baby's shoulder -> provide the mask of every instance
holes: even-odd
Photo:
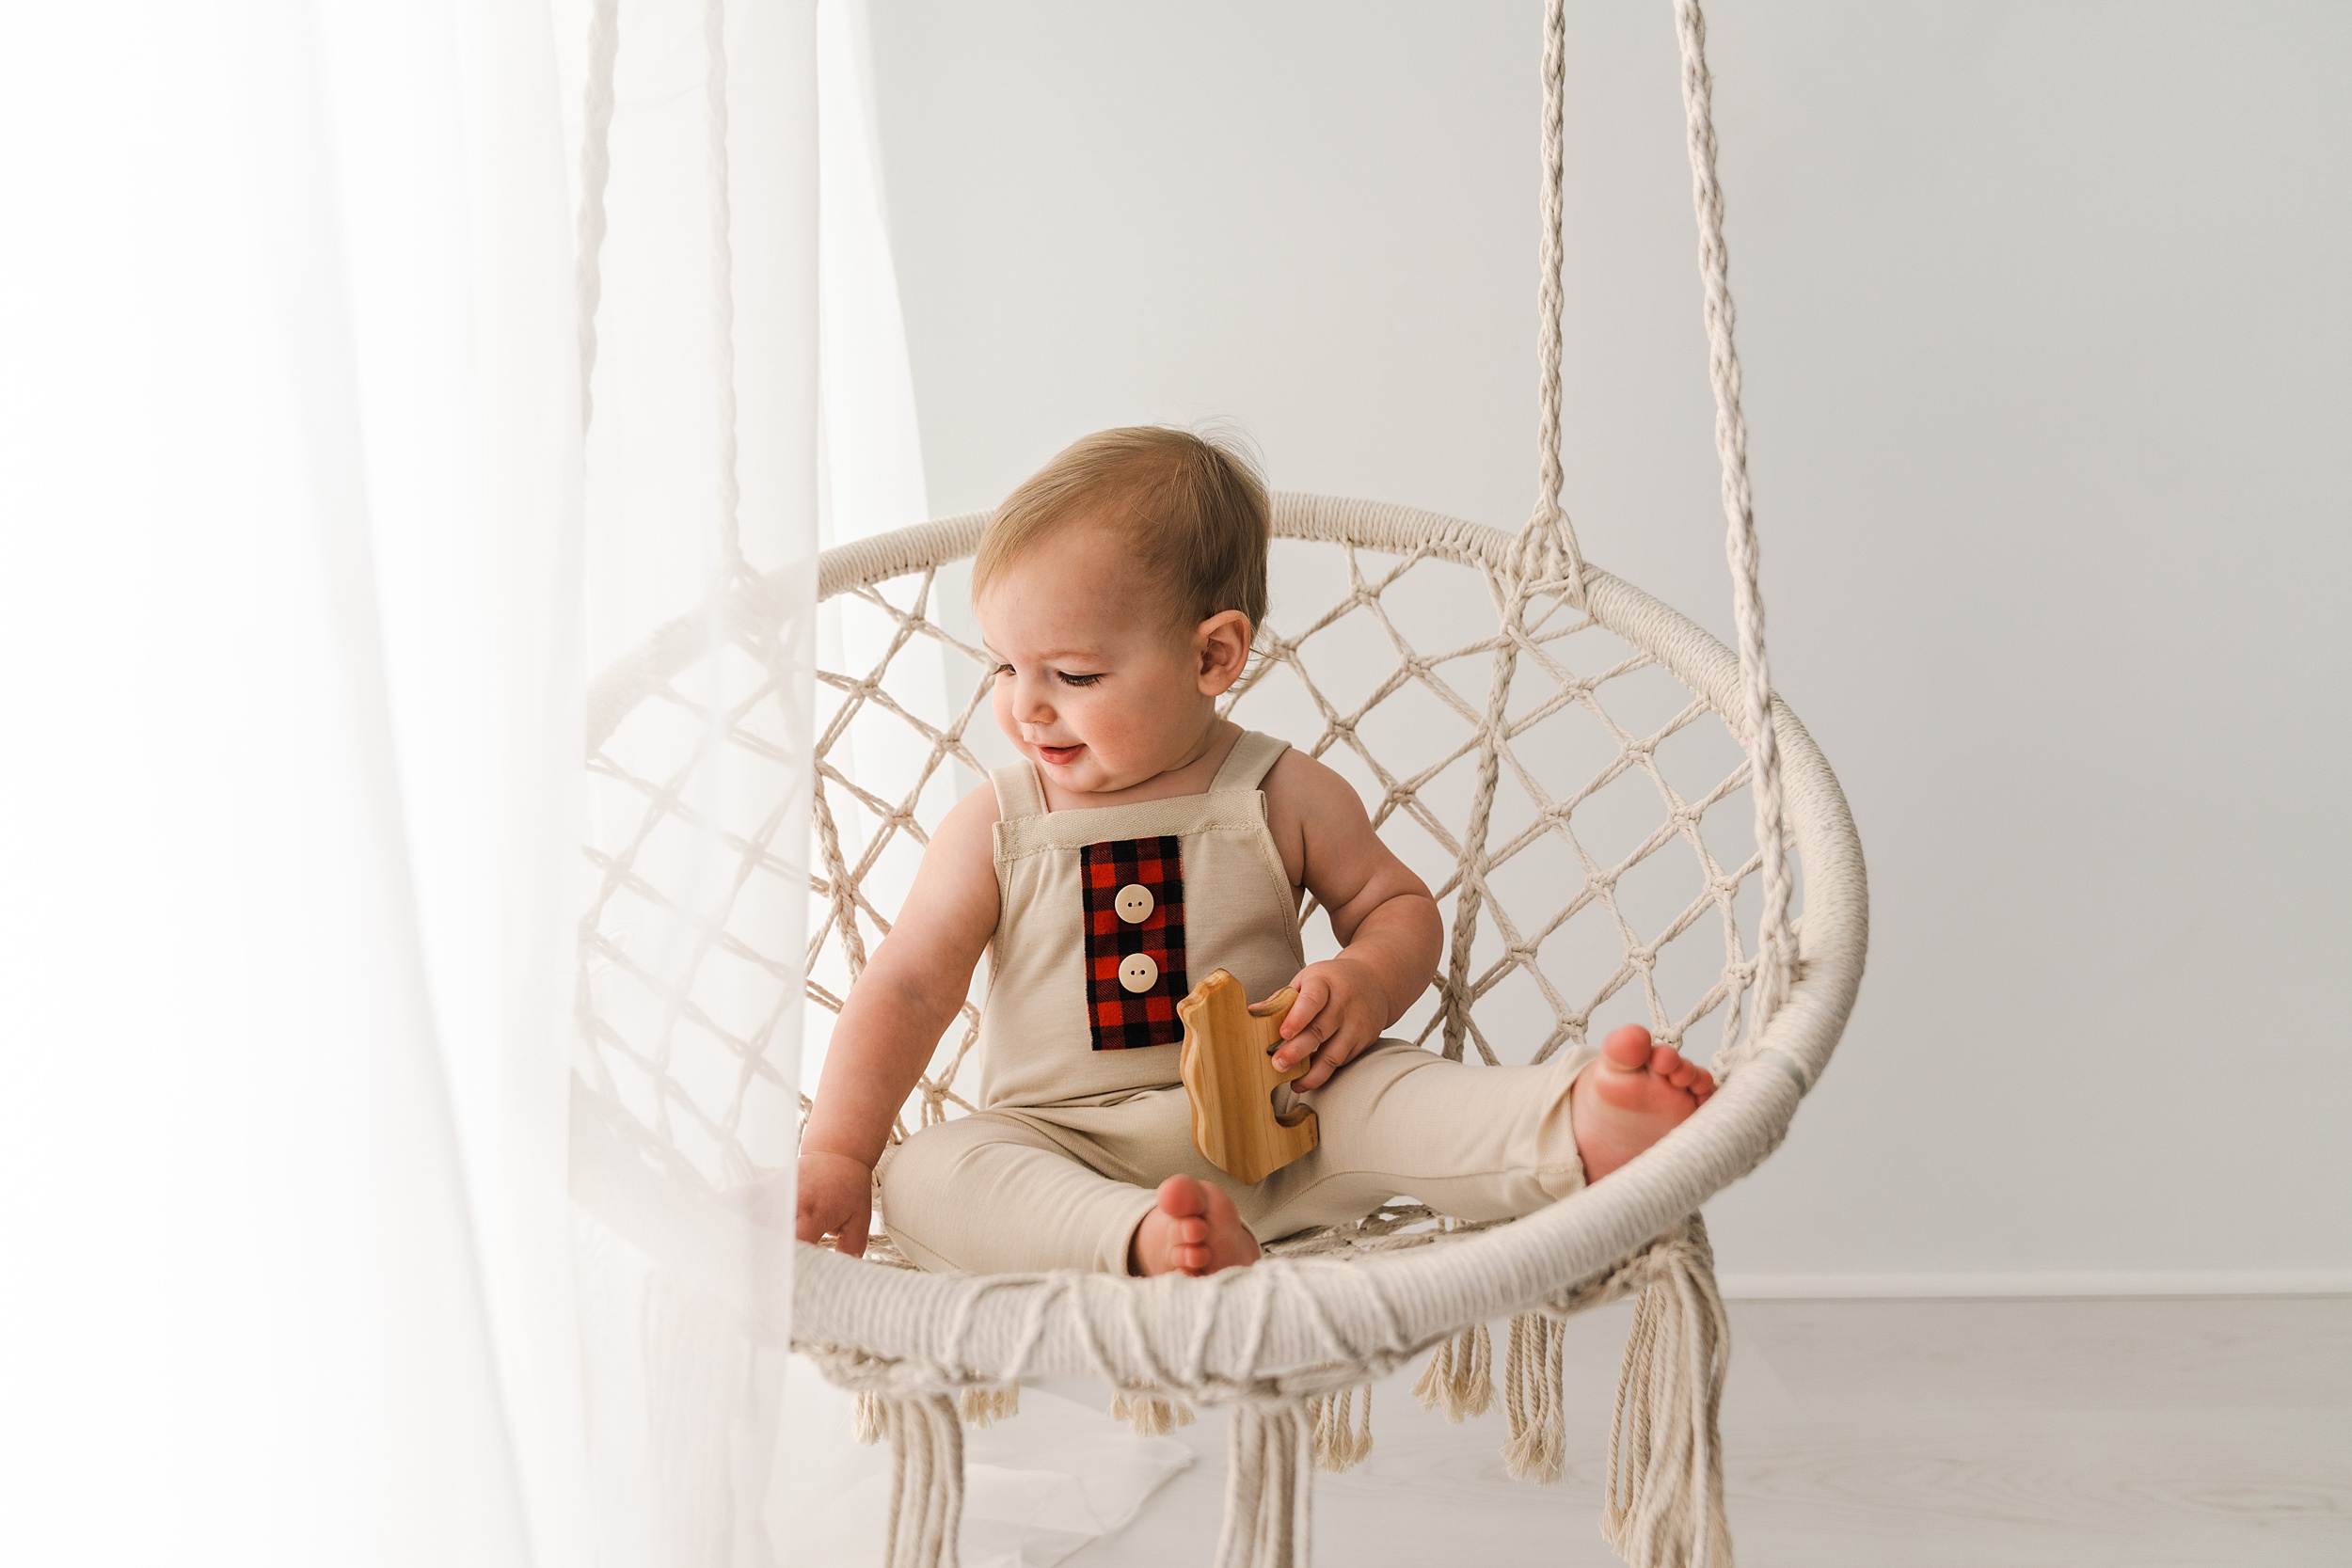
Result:
[[[1279,757],[1261,784],[1267,804],[1267,824],[1295,883],[1306,886],[1315,870],[1314,863],[1350,846],[1356,838],[1372,836],[1371,825],[1360,795],[1342,774],[1298,748],[1291,747]]]
[[[1002,805],[993,783],[985,780],[957,802],[948,812],[933,833],[933,843],[951,833],[961,836],[977,835],[983,839],[993,838],[993,827],[1003,818]]]
[[[993,786],[984,782],[956,803],[930,832],[924,857],[925,869],[950,875],[983,875],[993,882],[994,828],[1003,816]]]
[[[954,805],[930,833],[915,878],[898,913],[898,932],[915,931],[923,941],[945,940],[957,943],[983,944],[996,923],[998,895],[994,867],[994,827],[1000,816],[993,790],[984,784]]]
[[[1360,814],[1361,800],[1355,788],[1343,775],[1295,745],[1283,751],[1265,774],[1260,787],[1266,793],[1270,809],[1279,804],[1295,811],[1311,813],[1340,805],[1353,805]]]

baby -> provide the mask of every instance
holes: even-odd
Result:
[[[1180,431],[1132,427],[1082,438],[1011,495],[985,532],[974,571],[974,607],[995,668],[994,720],[1023,758],[957,804],[935,832],[893,930],[875,951],[840,1013],[799,1158],[797,1235],[857,1255],[866,1245],[877,1161],[885,1226],[902,1253],[924,1269],[1012,1272],[1057,1268],[1201,1275],[1256,1260],[1260,1240],[1354,1218],[1400,1194],[1472,1221],[1521,1215],[1608,1175],[1662,1136],[1714,1091],[1710,1077],[1633,1024],[1613,1031],[1600,1048],[1523,1069],[1461,1065],[1382,1034],[1433,981],[1441,921],[1428,888],[1379,840],[1353,786],[1316,760],[1217,717],[1216,702],[1242,677],[1267,599],[1268,502],[1258,478],[1232,452]],[[1175,1004],[1216,968],[1232,972],[1253,1000],[1295,986],[1276,1064],[1314,1060],[1294,1087],[1319,1117],[1319,1147],[1251,1187],[1206,1163],[1192,1145]],[[979,1110],[916,1133],[884,1157],[888,1129],[961,1004],[983,951],[992,962],[981,1022]],[[1298,929],[1302,889],[1326,910],[1342,952],[1307,964]]]

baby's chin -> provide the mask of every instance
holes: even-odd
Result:
[[[1068,748],[1029,747],[1029,751],[1054,786],[1073,794],[1117,794],[1148,782],[1158,774],[1151,768],[1120,768],[1107,764],[1091,746],[1081,745]]]
[[[1040,758],[1044,777],[1058,788],[1072,794],[1111,794],[1129,788],[1141,780],[1120,775],[1100,766],[1096,759],[1083,755],[1067,763],[1057,764]]]

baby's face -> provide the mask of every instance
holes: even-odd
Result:
[[[993,699],[994,718],[1005,734],[1062,791],[1101,794],[1125,790],[1191,760],[1215,716],[1213,693],[1203,688],[1201,657],[1189,629],[1177,626],[1164,589],[1114,534],[1092,527],[1073,525],[1041,540],[999,573],[974,603],[986,645],[999,662]]]

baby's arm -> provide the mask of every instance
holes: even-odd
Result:
[[[992,831],[1000,812],[993,787],[984,784],[956,805],[933,834],[897,922],[850,990],[832,1035],[818,1094],[801,1145],[795,1231],[800,1240],[813,1243],[833,1235],[837,1251],[855,1256],[864,1252],[871,1213],[871,1179],[894,1119],[966,996],[973,970],[994,930],[999,911]]]
[[[1316,1088],[1399,1018],[1434,978],[1441,942],[1441,920],[1428,887],[1380,841],[1355,790],[1341,775],[1296,750],[1285,752],[1266,777],[1269,825],[1295,885],[1304,885],[1325,909],[1343,951],[1334,958],[1308,965],[1293,982],[1300,995],[1282,1025],[1285,1041],[1274,1053],[1275,1065],[1284,1070],[1312,1053],[1317,1059],[1295,1087]]]

